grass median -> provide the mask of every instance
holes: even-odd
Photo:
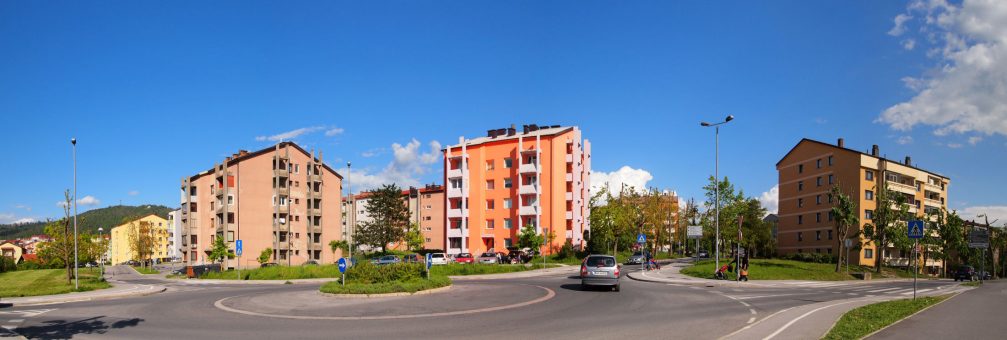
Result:
[[[132,268],[141,274],[159,274],[159,271],[150,267],[132,266]]]
[[[248,269],[240,270],[240,278],[236,270],[230,270],[219,272],[207,272],[199,278],[204,279],[233,280],[282,280],[301,279],[324,278],[337,278],[341,276],[337,265],[302,265],[300,266],[274,266],[262,268]]]
[[[835,272],[835,264],[806,262],[777,259],[751,259],[749,265],[749,280],[800,280],[831,281],[848,280],[857,279],[852,275],[847,273],[845,265],[840,272]],[[695,277],[713,279],[715,270],[715,263],[711,260],[704,260],[681,270],[682,274]],[[874,278],[887,278],[891,277],[912,278],[912,273],[908,271],[889,268],[883,268],[880,276]],[[875,275],[873,267],[851,266],[849,273],[862,272],[869,272]],[[721,265],[726,264],[730,260],[722,261]],[[734,273],[728,273],[728,277],[733,277]]]
[[[905,299],[876,303],[857,308],[845,313],[823,339],[859,339],[911,315],[923,309],[949,298],[949,296],[920,297],[915,300]]]
[[[107,288],[111,287],[110,283],[100,280],[100,268],[79,268],[79,289],[75,290],[73,282],[67,283],[65,269],[45,269],[12,271],[0,274],[0,297],[19,297],[62,294],[66,293],[88,291]]]
[[[423,278],[417,278],[401,281],[397,281],[374,283],[355,283],[349,280],[345,286],[338,282],[329,282],[323,285],[319,290],[324,293],[341,294],[376,294],[399,293],[414,293],[420,291],[444,287],[451,285],[451,280],[444,276],[431,276],[430,280]]]

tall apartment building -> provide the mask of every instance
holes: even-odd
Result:
[[[330,264],[335,260],[328,246],[329,241],[341,238],[340,198],[343,178],[321,160],[321,154],[310,153],[293,142],[283,142],[255,152],[239,151],[212,168],[181,180],[182,251],[184,260],[190,264],[210,263],[209,255],[216,237],[224,237],[230,252],[234,252],[235,240],[243,240],[243,256],[224,261],[224,267],[258,267],[256,259],[265,248],[272,248],[272,261],[284,265],[296,265],[311,261]]]
[[[445,191],[442,185],[429,184],[420,189],[412,187],[402,191],[403,202],[408,208],[410,212],[410,222],[419,225],[424,239],[424,249],[444,249],[444,195]],[[367,211],[367,205],[371,196],[370,191],[352,196],[349,202],[343,201],[344,230],[352,234],[353,230],[361,224],[372,220]],[[391,249],[406,250],[405,245],[400,243],[390,244]]]
[[[888,159],[880,154],[878,146],[874,144],[869,153],[846,148],[841,137],[835,145],[804,138],[776,164],[779,175],[778,253],[785,254],[807,252],[835,254],[841,241],[834,234],[834,222],[830,211],[834,204],[828,192],[834,184],[838,184],[843,192],[851,197],[857,206],[860,223],[851,234],[862,229],[864,225],[872,222],[873,211],[877,208],[875,198],[883,180],[890,190],[905,196],[911,213],[922,219],[928,213],[937,212],[947,207],[949,178],[931,171],[915,167],[907,155],[902,163]],[[877,245],[868,244],[858,254],[851,252],[850,263],[873,266],[878,255]],[[895,266],[904,266],[910,262],[908,257],[887,245],[885,263]],[[926,266],[932,270],[943,266],[942,262],[928,259]]]
[[[130,242],[131,235],[140,232],[149,232],[153,238],[153,242],[152,246],[150,259],[156,261],[161,262],[170,261],[170,235],[169,237],[170,229],[168,220],[155,214],[151,214],[119,225],[110,229],[109,258],[112,264],[118,264],[126,262],[130,260],[143,260],[136,257],[136,253]]]
[[[181,234],[182,228],[181,213],[181,209],[177,209],[169,212],[167,221],[169,230],[168,234],[169,238],[168,247],[169,245],[168,256],[173,261],[182,259],[181,246]]]
[[[466,252],[477,253],[492,249],[499,251],[517,244],[517,237],[523,225],[533,225],[540,234],[554,233],[555,237],[551,245],[557,247],[569,241],[576,247],[584,246],[584,234],[589,231],[590,142],[582,137],[581,129],[575,127],[524,125],[522,131],[517,131],[513,125],[509,128],[489,130],[486,136],[472,139],[459,138],[459,143],[443,148],[446,191],[446,251],[451,254]],[[548,253],[552,247],[545,244],[542,250]]]

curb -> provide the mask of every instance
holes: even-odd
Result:
[[[112,294],[101,296],[76,298],[59,300],[60,301],[52,301],[29,303],[10,303],[10,307],[36,306],[58,304],[78,302],[93,301],[113,299],[135,297],[143,297],[163,292],[167,290],[167,287],[162,286],[158,289],[156,288],[150,291],[145,291],[141,293],[124,293]]]
[[[406,296],[423,295],[439,293],[447,291],[453,286],[448,284],[448,286],[414,292],[413,293],[405,292],[374,294],[340,294],[319,292],[320,295],[328,297],[340,298],[359,299],[375,298],[394,297]]]
[[[226,284],[249,285],[273,285],[296,284],[322,284],[339,280],[339,278],[313,278],[311,279],[301,279],[279,280],[238,280],[202,279],[164,279],[170,282],[177,282],[189,285],[209,285]]]
[[[470,275],[447,276],[452,280],[464,281],[473,280],[488,280],[511,279],[516,279],[536,277],[557,274],[563,274],[570,272],[569,268],[575,268],[574,266],[566,265],[561,265],[561,267],[546,268],[540,269],[517,272]]]
[[[880,332],[901,322],[907,319],[925,311],[931,308],[950,300],[964,292],[965,291],[961,291],[954,293],[949,297],[939,302],[926,307],[912,314],[898,320],[875,331],[864,336],[863,339],[868,338]],[[837,320],[833,325],[823,336],[829,332],[835,325],[839,321]]]

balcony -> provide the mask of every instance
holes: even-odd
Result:
[[[540,211],[539,207],[536,203],[535,205],[523,206],[522,205],[519,209],[519,215],[537,215]]]
[[[464,197],[468,195],[468,191],[467,189],[459,188],[448,188],[447,191],[447,197],[450,198],[455,198]]]
[[[566,211],[565,214],[565,219],[568,220],[572,220],[573,218],[573,212],[571,211]]]
[[[322,182],[322,176],[319,174],[309,174],[308,179],[309,182]]]
[[[277,193],[283,195],[289,195],[290,193],[290,187],[288,186],[282,186],[276,188]]]
[[[573,163],[573,155],[571,154],[567,154],[566,156],[565,154],[566,163]]]
[[[942,207],[943,205],[941,202],[941,201],[929,198],[925,198],[924,200],[924,204],[928,206],[937,207]]]
[[[287,224],[278,224],[278,230],[282,232],[288,232],[290,231],[290,227],[289,223],[285,223]]]
[[[284,178],[289,177],[289,173],[288,169],[274,169],[273,171],[274,177],[279,177]]]
[[[538,173],[539,169],[538,165],[536,164],[521,164],[519,167],[519,173]]]
[[[281,205],[277,206],[274,206],[274,212],[278,212],[280,214],[289,214],[290,209],[289,205]]]
[[[539,192],[539,186],[536,184],[533,184],[529,185],[521,185],[518,190],[519,194],[538,194]]]
[[[567,173],[566,175],[565,173],[565,178],[566,182],[572,182],[573,180],[573,174],[569,173]]]
[[[280,250],[290,250],[291,248],[291,246],[288,240],[284,239],[278,242],[278,244],[277,248]]]
[[[572,201],[573,199],[573,193],[571,192],[566,192],[565,195],[565,200],[568,201]]]
[[[892,181],[887,181],[888,188],[894,191],[899,192],[915,195],[917,190],[914,186],[896,182]]]
[[[321,234],[322,232],[322,227],[320,226],[310,226],[309,228],[309,232],[315,234]]]
[[[944,189],[939,185],[934,184],[927,182],[924,185],[926,189],[931,190],[937,192],[942,192]]]
[[[457,168],[459,169],[449,169],[447,172],[447,178],[462,178],[463,176],[463,172],[461,168]]]
[[[447,237],[462,237],[466,236],[464,232],[463,232],[461,228],[448,228],[447,233]]]
[[[224,232],[223,225],[224,224],[220,224],[215,226],[215,233],[222,233]],[[233,223],[228,223],[227,226],[227,231],[235,231],[235,224]]]
[[[322,214],[322,212],[320,208],[308,208],[306,211],[306,215],[309,216],[321,216]]]
[[[447,210],[447,218],[460,218],[464,217],[462,208],[453,208]]]

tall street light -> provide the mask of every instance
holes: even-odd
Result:
[[[103,280],[104,268],[104,258],[105,254],[104,239],[102,236],[103,228],[99,226],[98,230],[99,236],[99,244],[100,248],[98,248],[102,251],[100,255],[99,254],[99,258],[101,269],[100,276]]]
[[[347,163],[347,214],[346,216],[349,221],[347,221],[347,240],[349,260],[352,266],[352,254],[353,246],[352,237],[353,227],[350,221],[355,223],[355,209],[353,205],[352,200],[351,177],[351,163],[349,160]]]
[[[715,266],[716,270],[720,271],[719,260],[720,249],[719,214],[720,210],[719,179],[719,126],[728,123],[734,119],[733,115],[728,115],[724,121],[716,123],[701,122],[701,126],[706,127],[715,127],[715,186],[716,204],[715,227]]]
[[[74,278],[75,290],[79,290],[78,269],[78,239],[77,232],[78,234],[77,219],[77,180],[76,157],[76,137],[71,139],[73,154],[73,180],[74,192],[73,197],[74,221]]]

